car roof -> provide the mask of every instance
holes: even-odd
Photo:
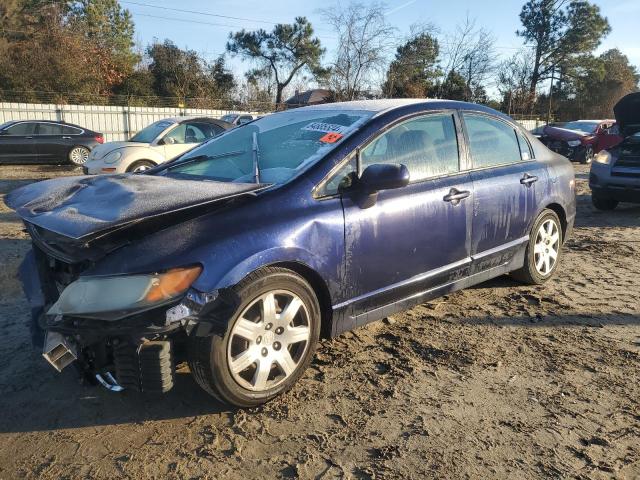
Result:
[[[19,123],[48,123],[61,125],[73,127],[83,130],[88,131],[92,131],[85,127],[67,122],[47,119],[25,119],[23,120],[14,120],[8,121],[3,124],[7,125],[11,125]]]
[[[419,106],[424,106],[424,110],[437,109],[456,109],[477,111],[489,113],[505,118],[510,118],[502,113],[483,105],[472,103],[452,100],[438,99],[412,98],[414,99],[390,99],[360,100],[344,102],[328,103],[297,108],[296,110],[308,111],[335,110],[367,111],[374,113],[373,117],[395,110]]]

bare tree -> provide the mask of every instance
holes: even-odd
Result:
[[[531,76],[533,71],[533,58],[531,49],[523,49],[499,65],[497,76],[497,87],[502,96],[503,108],[510,115],[514,113],[526,113],[528,108],[532,104],[531,93],[529,88]]]
[[[476,27],[476,20],[468,17],[463,22],[455,27],[454,32],[446,35],[442,43],[442,61],[444,77],[449,76],[453,71],[464,78],[467,86],[467,90],[472,97],[466,100],[476,101],[476,92],[483,90],[487,79],[494,73],[496,68],[495,39],[494,35],[482,27]]]
[[[386,20],[384,4],[380,3],[365,4],[358,2],[353,2],[344,7],[322,10],[322,13],[338,35],[338,49],[334,60],[331,65],[331,72],[328,82],[330,88],[334,91],[337,100],[353,100],[369,90],[376,83],[372,77],[377,73],[381,73],[385,68],[395,28],[389,25]]]

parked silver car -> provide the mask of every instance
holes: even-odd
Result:
[[[204,141],[217,135],[233,127],[230,123],[217,119],[206,117],[176,117],[157,121],[146,127],[134,135],[129,141],[109,142],[99,146],[93,150],[83,168],[85,174],[107,174],[133,172],[141,172],[182,154]]]

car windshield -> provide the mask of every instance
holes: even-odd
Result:
[[[173,122],[163,120],[151,124],[138,132],[130,139],[131,142],[146,143],[150,143],[154,141],[161,133],[173,124]]]
[[[598,122],[592,122],[577,121],[573,122],[569,122],[564,124],[562,128],[581,132],[589,134],[595,133],[598,126]]]
[[[241,128],[228,131],[222,135],[194,149],[170,164],[164,174],[175,174],[203,177],[219,181],[236,182],[255,182],[258,175],[260,183],[283,184],[304,168],[314,163],[326,155],[368,120],[374,112],[366,111],[317,109],[319,110],[295,110],[273,114],[255,121]],[[256,176],[256,163],[258,172]]]

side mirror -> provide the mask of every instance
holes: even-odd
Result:
[[[157,145],[165,145],[165,142],[166,144],[164,137],[163,139],[159,139],[157,142]]]
[[[381,190],[386,190],[400,188],[408,185],[410,178],[410,174],[406,166],[401,164],[374,164],[367,167],[362,174],[358,182],[359,187],[368,193],[375,193]]]

